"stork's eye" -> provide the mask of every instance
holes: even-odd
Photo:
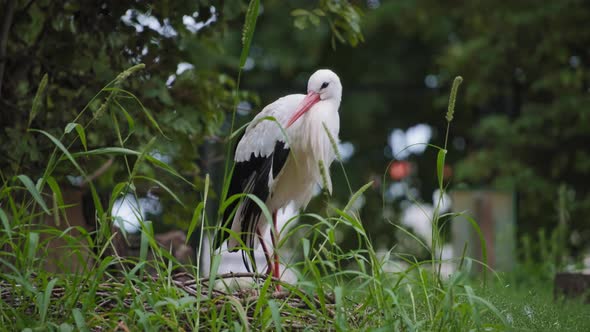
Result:
[[[321,85],[321,89],[320,90],[325,88],[328,87],[329,83],[330,82],[325,82]]]

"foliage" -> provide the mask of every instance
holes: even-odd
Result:
[[[457,180],[471,185],[517,190],[519,196],[519,223],[521,233],[533,232],[536,227],[555,228],[558,224],[558,190],[563,183],[575,197],[570,206],[571,219],[570,230],[578,240],[569,244],[578,251],[589,238],[587,217],[590,211],[590,191],[579,179],[584,178],[590,170],[584,142],[588,140],[589,76],[588,64],[590,60],[588,48],[589,32],[579,28],[590,14],[590,7],[587,2],[574,0],[541,4],[531,1],[504,3],[486,1],[450,7],[434,1],[406,2],[413,9],[403,13],[406,21],[404,28],[427,40],[439,40],[442,44],[436,58],[441,78],[448,81],[455,72],[465,73],[470,83],[465,87],[465,97],[461,101],[470,111],[477,126],[458,128],[457,135],[467,135],[469,149],[466,156],[457,166]]]
[[[13,9],[2,13],[3,19],[1,38],[0,113],[0,141],[12,143],[0,145],[0,175],[2,182],[8,181],[16,174],[27,174],[33,179],[39,179],[54,146],[48,139],[29,129],[42,128],[55,137],[80,137],[72,142],[71,148],[93,149],[108,146],[134,146],[141,150],[149,146],[149,153],[167,160],[195,186],[202,186],[203,174],[210,171],[220,157],[210,155],[206,143],[219,141],[228,132],[227,119],[238,101],[258,104],[257,96],[237,88],[236,73],[243,64],[238,62],[241,45],[235,38],[241,33],[236,27],[248,6],[242,1],[228,1],[217,4],[207,1],[182,1],[155,3],[147,1],[101,1],[90,6],[80,1],[59,2],[3,0],[1,4]],[[107,191],[116,183],[125,178],[129,161],[117,158],[106,174],[98,180],[100,189]],[[105,154],[80,160],[80,167],[91,174],[112,156]],[[145,69],[117,84],[109,81],[120,71],[140,63],[145,64]],[[59,183],[66,184],[65,176],[78,176],[80,172],[64,164],[53,173]],[[166,214],[165,221],[182,225],[191,217],[185,209]],[[343,2],[337,9],[327,2],[320,2],[320,8],[330,7],[328,18],[350,11],[351,5]],[[192,198],[183,195],[187,185],[181,182],[171,185],[184,202]],[[164,175],[152,167],[142,166],[141,172],[154,176]],[[338,33],[344,33],[353,28],[338,22]],[[141,193],[154,183],[140,183],[137,187]],[[94,130],[85,134],[84,129],[91,124]],[[346,20],[358,28],[358,16],[355,21]]]

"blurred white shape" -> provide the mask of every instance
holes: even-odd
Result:
[[[391,134],[389,138],[389,144],[392,150],[393,156],[397,159],[404,159],[408,157],[410,152],[404,149],[407,147],[406,138],[404,131],[400,129],[394,129]]]
[[[452,143],[455,149],[460,150],[464,150],[466,145],[466,142],[464,138],[460,136],[458,136],[453,139]]]
[[[74,186],[79,187],[85,182],[83,176],[77,176],[67,175],[66,177],[70,183],[70,184]]]
[[[176,75],[180,75],[184,72],[188,70],[190,70],[194,68],[194,67],[195,66],[190,63],[184,62],[180,62],[182,63],[178,63],[176,73]]]
[[[576,55],[574,55],[569,58],[569,63],[572,68],[578,68],[581,63],[580,57]]]
[[[143,197],[138,199],[132,194],[128,194],[123,197],[118,199],[114,202],[111,214],[114,220],[114,226],[125,231],[127,233],[136,233],[140,231],[142,222],[146,219],[147,212],[148,213],[157,215],[161,213],[162,209],[159,199],[153,196],[148,193],[148,197]]]
[[[216,274],[248,272],[242,259],[242,251],[232,252],[227,251],[227,242],[224,242],[220,249],[215,251],[216,254],[221,255],[221,261]],[[277,225],[282,238],[288,231],[298,220],[291,220],[297,213],[291,203],[277,212]],[[202,266],[202,273],[204,277],[208,277],[210,273],[211,265],[210,259],[211,255],[211,244],[206,236],[203,240],[203,249],[201,258]],[[267,268],[267,262],[261,245],[252,252],[258,271],[264,273]],[[294,284],[298,279],[296,273],[291,269],[280,263],[280,279],[285,282]],[[226,280],[225,286],[234,289],[233,287],[250,287],[253,283],[252,278],[233,278],[237,280]],[[263,237],[269,248],[272,248],[271,226],[268,228]],[[279,252],[281,257],[281,261],[286,261],[285,258],[289,258],[291,255],[288,248],[279,248]]]
[[[314,197],[318,195],[322,192],[322,187],[320,185],[316,184],[313,189],[312,197]]]
[[[361,195],[357,197],[357,199],[353,202],[351,207],[349,208],[353,211],[358,211],[364,206],[366,202],[366,198],[364,194],[363,196],[361,193]]]
[[[406,159],[411,154],[419,154],[423,153],[427,146],[427,144],[430,140],[432,136],[432,128],[425,124],[418,124],[409,128],[405,132],[402,130],[397,128],[393,130],[389,137],[388,142],[392,150],[393,156],[397,159]]]
[[[176,74],[175,76],[174,74],[169,76],[166,82],[166,85],[170,88],[176,79]]]
[[[527,304],[527,305],[524,306],[523,310],[526,315],[530,320],[534,320],[534,311],[531,306]]]
[[[387,197],[389,200],[393,200],[405,196],[407,189],[407,183],[403,182],[395,182],[390,185],[388,190],[387,193]]]
[[[248,57],[245,62],[243,68],[246,71],[248,71],[254,68],[255,64],[255,60],[252,57]]]
[[[163,154],[160,151],[156,150],[155,150],[150,153],[150,154],[152,157],[164,163],[169,164],[171,163],[172,159],[169,155]]]
[[[252,108],[252,106],[249,102],[245,101],[240,101],[237,106],[237,113],[242,116],[247,115],[251,112]]]
[[[338,143],[338,151],[341,157],[343,162],[345,162],[349,160],[353,155],[355,151],[355,149],[354,145],[350,142],[342,142]]]
[[[413,230],[414,233],[428,245],[432,245],[432,224],[431,219],[433,214],[433,210],[432,205],[428,204],[412,204],[403,210],[402,214],[401,223],[404,226]]]
[[[443,193],[441,198],[441,191],[437,188],[433,193],[432,199],[433,205],[435,207],[438,203],[440,198],[440,202],[439,213],[445,213],[449,211],[451,209],[452,203],[451,197],[447,194]]]
[[[401,220],[401,224],[413,230],[415,234],[425,241],[427,245],[432,245],[432,219],[434,215],[435,207],[438,203],[440,192],[438,189],[433,192],[433,203],[431,204],[426,203],[409,205],[403,208]],[[450,196],[444,193],[441,199],[439,210],[439,214],[449,211],[451,207],[451,200]]]
[[[433,74],[430,74],[426,76],[424,82],[427,87],[433,89],[437,88],[439,85],[438,78],[437,76]]]
[[[183,18],[183,23],[188,30],[193,33],[197,33],[200,30],[208,26],[217,21],[217,15],[215,7],[211,6],[210,11],[211,16],[205,21],[197,21],[196,18],[198,18],[199,14],[198,12],[193,12],[192,16],[184,15]]]
[[[453,246],[451,243],[447,243],[442,246],[440,268],[440,273],[443,278],[447,278],[456,271],[456,264],[453,260],[454,256]]]
[[[376,9],[381,5],[380,0],[367,0],[367,6],[371,9]]]
[[[418,154],[423,153],[427,146],[426,144],[429,142],[432,136],[432,131],[431,127],[425,124],[418,124],[418,125],[408,128],[406,132],[406,142],[411,153]]]
[[[162,23],[154,16],[142,13],[134,9],[128,9],[121,19],[126,25],[134,27],[136,30],[136,32],[143,32],[145,27],[157,32],[161,35],[168,38],[176,36],[177,34],[176,30],[172,26],[168,18],[163,19]],[[132,19],[135,18],[135,21]]]

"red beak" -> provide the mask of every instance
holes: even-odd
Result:
[[[314,92],[309,92],[299,106],[297,110],[287,124],[287,128],[289,127],[295,122],[303,115],[315,104],[319,101],[320,101],[320,96],[318,93]]]

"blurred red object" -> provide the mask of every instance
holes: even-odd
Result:
[[[450,178],[453,174],[453,170],[451,166],[449,165],[445,165],[443,169],[443,178],[446,179]]]
[[[396,161],[392,163],[391,164],[389,168],[389,174],[392,179],[397,180],[401,180],[407,177],[411,174],[412,168],[412,166],[410,162],[406,161]]]

